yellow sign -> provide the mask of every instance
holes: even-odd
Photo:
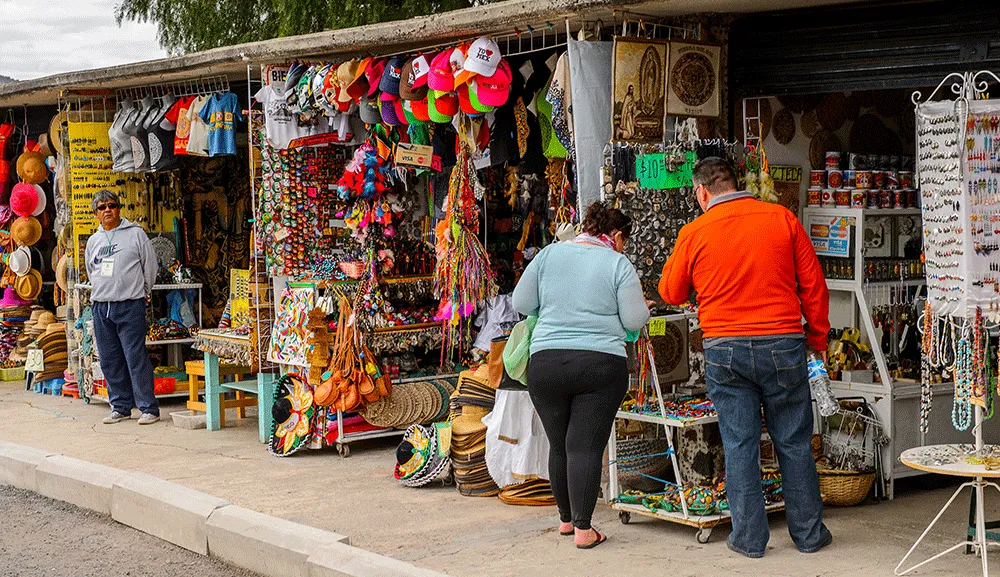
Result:
[[[802,174],[802,168],[798,166],[770,165],[769,168],[769,172],[772,178],[776,182],[784,182],[797,183],[801,182]]]
[[[234,327],[249,324],[249,270],[243,269],[231,269],[230,274],[230,308],[231,326]]]
[[[666,319],[662,318],[652,318],[649,322],[649,328],[648,332],[650,337],[657,336],[661,336],[665,335],[666,331]]]
[[[69,122],[68,127],[71,186],[70,202],[74,239],[74,261],[76,266],[80,266],[80,237],[93,234],[97,228],[97,221],[91,208],[91,198],[98,191],[104,188],[120,194],[119,176],[112,172],[113,163],[110,140],[108,134],[111,123],[103,122]]]

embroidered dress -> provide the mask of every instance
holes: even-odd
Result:
[[[545,99],[552,105],[552,126],[557,138],[567,151],[570,159],[576,158],[573,141],[572,110],[572,101],[568,53],[563,53],[558,61]]]

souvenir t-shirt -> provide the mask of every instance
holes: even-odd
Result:
[[[298,123],[297,115],[292,111],[283,95],[279,94],[271,85],[264,85],[253,97],[263,105],[265,119],[265,129],[269,143],[275,148],[287,148],[292,140],[309,136],[314,132],[311,126],[303,126]]]
[[[188,114],[190,107],[196,98],[194,95],[180,98],[170,109],[164,117],[176,126],[173,151],[175,155],[187,155],[187,146],[189,141],[191,122]]]
[[[188,111],[188,118],[190,122],[190,127],[188,143],[186,149],[188,155],[203,156],[209,156],[208,125],[199,114],[210,100],[211,96],[202,96],[195,99]]]
[[[231,93],[217,94],[211,97],[199,113],[200,118],[208,124],[208,146],[209,156],[236,155],[235,130],[235,122],[243,120],[236,94]]]

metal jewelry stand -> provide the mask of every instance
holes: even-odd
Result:
[[[988,577],[989,571],[987,549],[990,544],[996,546],[1000,543],[987,541],[985,514],[985,489],[990,486],[1000,491],[1000,486],[990,478],[1000,478],[1000,471],[988,471],[981,460],[992,452],[984,445],[982,428],[984,420],[983,409],[978,403],[974,405],[974,427],[975,445],[970,452],[965,445],[934,445],[912,449],[903,453],[899,459],[909,467],[928,472],[973,478],[960,486],[923,532],[894,570],[895,576],[905,575],[970,543],[966,539],[907,569],[902,569],[903,565],[964,489],[971,488],[976,498],[975,525],[975,538],[971,544],[981,559],[983,577]],[[990,71],[983,70],[977,72],[953,73],[945,77],[926,100],[922,100],[922,94],[918,91],[913,93],[912,100],[915,106],[915,114],[919,114],[921,105],[928,103],[945,84],[952,80],[951,91],[957,96],[954,107],[959,133],[956,146],[963,150],[966,142],[966,119],[970,113],[970,103],[978,99],[987,91],[990,80],[1000,83],[1000,77]],[[960,157],[958,167],[961,188],[967,185]],[[920,143],[919,118],[917,118],[917,142]],[[968,462],[968,456],[980,460],[979,464]],[[968,316],[964,309],[959,316]],[[948,322],[955,323],[955,318],[951,317]],[[968,330],[968,322],[961,329]]]

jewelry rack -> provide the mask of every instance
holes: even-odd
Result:
[[[914,469],[973,479],[962,483],[895,568],[895,575],[905,575],[964,546],[974,548],[981,559],[983,577],[989,577],[987,546],[1000,544],[987,540],[985,513],[985,488],[990,487],[1000,490],[1000,485],[988,479],[1000,477],[1000,472],[986,465],[994,460],[996,446],[985,446],[983,436],[984,412],[995,386],[989,377],[989,329],[983,318],[983,305],[989,305],[989,312],[994,313],[1000,295],[991,283],[977,285],[973,280],[988,266],[992,273],[995,256],[977,246],[982,222],[974,211],[993,212],[1000,203],[996,197],[984,198],[972,190],[971,176],[994,173],[995,166],[983,167],[982,160],[996,160],[995,151],[979,156],[977,139],[979,123],[985,121],[982,132],[995,133],[1000,127],[1000,121],[992,122],[1000,113],[1000,106],[985,99],[990,82],[1000,83],[1000,77],[988,70],[952,74],[947,75],[925,100],[919,90],[912,95],[916,119],[915,135],[918,146],[917,178],[920,184],[925,219],[924,252],[952,250],[946,261],[927,261],[928,299],[921,322],[923,333],[921,428],[926,429],[931,400],[928,382],[932,368],[945,366],[956,377],[952,422],[961,431],[973,423],[974,445],[937,445],[904,452],[900,460]],[[907,569],[901,568],[963,490],[970,487],[975,500],[975,536],[970,544],[966,539]],[[937,92],[949,83],[956,100],[932,101]],[[954,353],[950,364],[945,355],[949,336]],[[986,136],[984,144],[988,147],[992,137]],[[978,399],[977,384],[984,397]],[[992,221],[985,226],[992,233]],[[959,218],[948,224],[955,213]]]
[[[147,97],[152,97],[156,98],[169,95],[179,98],[190,96],[201,96],[230,92],[230,86],[228,78],[222,75],[215,75],[196,79],[119,89],[117,95],[119,101],[129,99],[137,101]]]

